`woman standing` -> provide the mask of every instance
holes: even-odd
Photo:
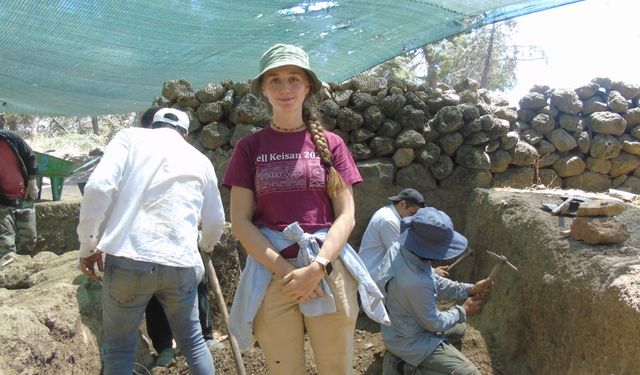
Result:
[[[375,319],[381,322],[389,322],[381,300],[382,296],[354,251],[346,242],[355,224],[352,185],[363,181],[348,150],[340,137],[322,129],[311,102],[323,85],[310,68],[307,54],[297,46],[277,44],[264,53],[260,61],[260,74],[253,80],[251,90],[254,95],[265,97],[271,109],[273,119],[260,131],[245,137],[237,143],[222,183],[231,190],[231,218],[233,231],[249,255],[232,306],[230,328],[242,348],[249,348],[255,333],[272,374],[292,375],[305,373],[304,332],[308,331],[319,375],[351,374],[353,337],[358,310],[357,291],[361,294],[363,308]]]

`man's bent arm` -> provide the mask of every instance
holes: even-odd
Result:
[[[407,301],[410,315],[426,330],[433,333],[443,332],[466,320],[466,315],[464,309],[458,306],[455,306],[448,310],[440,311],[437,306],[437,302],[434,296],[434,289],[426,285],[412,285],[404,291],[409,296],[414,296],[411,298],[407,298]]]
[[[214,170],[212,167],[208,173],[210,175],[205,188],[201,222],[202,222],[202,236],[199,243],[199,247],[202,251],[209,252],[213,251],[213,248],[220,239],[224,229],[225,217],[224,211],[220,195]]]
[[[79,258],[86,258],[95,250],[102,234],[101,230],[108,211],[112,204],[113,195],[117,192],[123,173],[128,153],[128,140],[125,132],[120,131],[108,145],[100,162],[87,182],[84,192],[77,231],[80,247]]]

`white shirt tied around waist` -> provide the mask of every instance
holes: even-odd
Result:
[[[236,290],[230,314],[229,329],[236,338],[241,350],[247,350],[253,343],[253,321],[265,295],[273,273],[249,255]],[[363,309],[368,316],[377,322],[384,324],[391,324],[383,302],[383,296],[372,279],[361,260],[350,245],[346,244],[341,253],[340,257],[346,268],[358,283],[358,289]],[[328,229],[323,229],[311,234],[305,233],[297,222],[291,224],[282,232],[264,228],[259,229],[279,252],[295,242],[301,247],[296,260],[296,266],[301,267],[307,265],[319,251],[317,240],[324,241]],[[323,298],[319,297],[309,302],[301,304],[301,312],[307,316],[316,316],[337,311],[328,285],[323,285],[324,293],[330,293]]]
[[[119,131],[109,144],[101,161],[92,174],[85,188],[77,231],[80,243],[80,257],[86,257],[95,249],[120,257],[178,267],[197,267],[201,277],[204,269],[198,248],[198,226],[201,220],[202,234],[199,246],[203,249],[210,249],[219,241],[224,228],[224,214],[214,169],[209,160],[189,144],[173,129],[154,129],[130,128]]]

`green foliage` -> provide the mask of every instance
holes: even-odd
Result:
[[[0,116],[5,118],[5,127],[14,130],[20,134],[35,151],[50,153],[61,157],[67,154],[74,155],[86,155],[90,151],[97,148],[103,149],[118,131],[124,128],[132,126],[135,121],[135,113],[116,114],[97,116],[98,124],[98,134],[95,134],[90,117],[59,117],[37,116],[4,112],[0,112]]]
[[[490,90],[505,90],[513,87],[516,81],[515,73],[518,60],[518,48],[508,45],[509,38],[515,29],[516,22],[511,20],[498,24],[490,25],[486,27],[474,30],[466,34],[462,34],[441,42],[423,47],[423,52],[429,65],[433,64],[435,69],[430,70],[431,76],[426,77],[427,81],[443,82],[452,85],[465,78],[471,78],[481,82],[481,86]]]
[[[96,148],[104,148],[104,142],[101,137],[93,134],[82,134],[72,133],[64,135],[45,136],[37,134],[32,137],[28,142],[33,149],[40,152],[53,153],[57,155],[67,154],[76,155],[87,155],[88,152]]]
[[[505,90],[513,87],[516,82],[516,70],[518,62],[527,59],[540,59],[545,58],[544,52],[534,46],[518,46],[510,44],[511,37],[516,31],[517,24],[514,19],[477,29],[434,43],[404,54],[371,69],[368,74],[383,77],[393,77],[412,80],[418,83],[426,83],[433,85],[440,83],[445,83],[451,86],[466,78],[476,79],[482,87],[491,90]]]

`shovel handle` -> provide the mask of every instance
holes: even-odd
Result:
[[[228,312],[219,281],[212,263],[210,256],[202,252],[200,253],[204,263],[206,273],[215,295],[217,304],[222,314],[223,318],[230,342],[233,356],[236,366],[237,373],[240,375],[246,375],[246,371],[239,346],[239,345],[236,339],[231,333],[229,329],[229,316]]]

